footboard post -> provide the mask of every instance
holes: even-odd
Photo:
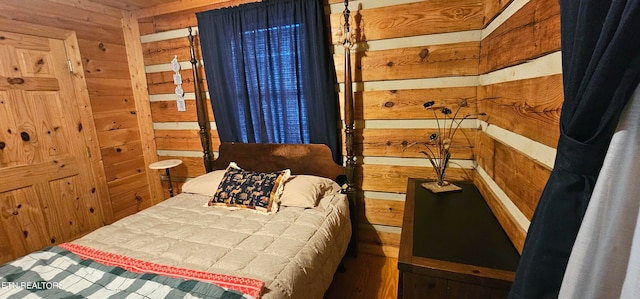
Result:
[[[352,236],[347,253],[351,256],[357,256],[358,230],[358,214],[357,195],[355,185],[355,166],[354,143],[354,108],[352,86],[351,63],[351,49],[353,45],[352,35],[349,24],[350,12],[348,8],[348,0],[345,0],[345,8],[343,12],[344,20],[344,39],[343,43],[344,49],[345,68],[344,77],[344,110],[346,159],[345,166],[345,171],[347,179],[347,195],[349,199],[351,220],[352,224]]]

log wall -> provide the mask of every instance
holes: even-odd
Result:
[[[521,248],[526,229],[539,195],[552,167],[562,93],[559,58],[559,27],[558,4],[554,1],[533,0],[529,1],[483,0],[379,1],[349,1],[358,41],[352,52],[356,123],[357,184],[360,188],[360,238],[362,251],[397,256],[407,181],[409,177],[434,178],[435,174],[417,147],[404,150],[404,144],[424,140],[439,127],[432,113],[421,108],[428,99],[450,107],[463,98],[471,104],[464,112],[486,112],[488,116],[465,121],[454,142],[453,162],[446,176],[452,180],[474,180],[517,247]],[[185,10],[169,5],[137,11],[157,152],[161,159],[179,158],[186,162],[172,172],[172,178],[181,181],[204,173],[194,100],[186,26],[197,26],[195,12],[244,3],[249,1],[223,1],[201,7],[189,7]],[[338,81],[343,81],[343,49],[339,42],[341,36],[343,1],[328,0],[326,4]],[[177,112],[170,61],[175,54],[181,62],[187,108],[186,112]],[[213,150],[219,145],[213,113],[209,111]],[[206,77],[201,68],[202,86],[206,91]]]
[[[435,174],[418,148],[403,149],[407,143],[424,140],[439,127],[432,114],[422,109],[422,103],[430,99],[450,107],[463,98],[471,104],[464,112],[485,112],[488,116],[466,122],[454,141],[453,164],[446,174],[449,179],[474,180],[517,248],[521,249],[531,216],[553,164],[562,96],[560,57],[559,8],[557,1],[529,0],[407,0],[385,1],[362,0],[349,3],[358,41],[352,52],[357,138],[358,185],[361,189],[360,222],[361,251],[397,256],[407,177],[434,178]],[[76,35],[97,132],[99,152],[93,154],[103,165],[105,187],[110,193],[104,218],[107,223],[125,216],[166,198],[166,181],[161,184],[159,172],[148,170],[146,166],[157,159],[181,158],[185,163],[171,172],[178,182],[204,173],[195,109],[186,26],[197,26],[195,12],[241,4],[254,0],[234,0],[184,6],[168,4],[127,13],[89,1],[23,0],[10,4],[0,3],[0,18],[73,31]],[[341,36],[343,1],[328,0],[325,6],[330,25],[337,79],[343,80],[343,47],[338,43]],[[186,94],[187,112],[177,112],[170,60],[178,55]],[[219,146],[213,112],[209,111],[213,150]],[[200,69],[203,86],[206,91],[205,73]],[[345,90],[341,82],[337,89]]]
[[[475,181],[505,230],[518,250],[522,250],[527,229],[541,193],[553,167],[557,142],[559,135],[559,121],[561,105],[563,100],[560,49],[560,22],[558,1],[533,0],[527,1],[515,0],[504,5],[504,9],[489,6],[487,18],[493,20],[483,31],[479,69],[479,82],[477,91],[478,109],[489,114],[481,123],[482,130],[477,136],[477,175]]]

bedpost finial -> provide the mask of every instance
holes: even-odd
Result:
[[[351,13],[348,7],[348,0],[345,0],[345,8],[343,12],[344,22],[343,28],[344,36],[342,36],[341,41],[344,47],[347,48],[351,48],[355,42],[354,38],[356,37],[351,33],[350,23],[349,21],[350,17],[350,13]]]
[[[345,0],[344,3],[345,9],[344,7],[343,14],[345,21],[345,26],[348,28],[349,19],[350,11],[348,7],[348,0]]]
[[[343,11],[343,15],[345,18],[345,23],[348,23],[348,19],[350,14],[350,11],[348,7],[348,1],[345,1],[345,7]]]
[[[186,29],[188,29],[188,33],[189,33],[187,37],[189,42],[192,54],[192,59],[193,57],[193,49],[194,37],[192,33],[192,27],[190,26]]]

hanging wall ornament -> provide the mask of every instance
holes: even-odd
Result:
[[[175,91],[177,98],[177,107],[178,111],[182,112],[186,111],[186,107],[184,97],[184,91],[182,87],[182,80],[180,72],[181,67],[177,59],[177,55],[174,55],[172,62],[171,60],[172,69],[174,72],[173,79],[176,86]]]

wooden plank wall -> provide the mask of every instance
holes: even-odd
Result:
[[[455,141],[456,145],[448,178],[474,180],[519,248],[524,231],[550,168],[548,161],[557,137],[557,125],[561,96],[557,57],[559,33],[557,3],[539,0],[522,1],[476,0],[384,1],[362,0],[349,3],[358,43],[352,51],[357,135],[358,186],[364,191],[360,194],[360,251],[397,257],[407,180],[409,177],[434,178],[435,174],[417,148],[403,149],[405,144],[425,139],[439,127],[432,114],[421,107],[428,99],[450,106],[465,98],[471,105],[465,112],[485,111],[489,116],[465,122]],[[137,11],[158,153],[161,159],[180,158],[186,163],[171,173],[177,181],[204,174],[195,108],[186,26],[197,26],[195,12],[244,3],[249,1],[229,1],[183,10],[169,6]],[[343,0],[328,0],[326,12],[331,28],[331,36],[338,81],[343,79],[343,49],[341,43]],[[181,63],[187,102],[187,112],[177,112],[170,61],[175,54]],[[219,143],[214,115],[209,111],[214,151]]]
[[[482,130],[477,136],[477,174],[475,182],[516,247],[521,251],[529,224],[539,197],[550,174],[555,157],[555,149],[559,135],[559,121],[561,105],[563,100],[560,51],[560,22],[558,1],[533,0],[527,1],[514,0],[503,5],[487,6],[487,19],[494,19],[483,31],[479,69],[479,84],[477,92],[479,110],[488,113],[488,117],[481,122]]]
[[[480,48],[479,31],[483,25],[484,11],[483,1],[466,0],[462,1],[395,1],[391,3],[364,1],[350,3],[359,44],[353,53],[357,128],[360,135],[357,139],[359,156],[358,183],[363,191],[361,218],[361,250],[397,257],[407,180],[411,177],[434,179],[436,175],[418,147],[403,150],[405,144],[417,141],[425,141],[431,133],[436,132],[438,125],[432,113],[421,108],[424,102],[434,100],[437,104],[452,107],[460,100],[467,100],[471,106],[464,113],[476,112],[476,89]],[[477,122],[473,120],[463,124],[464,129],[454,139],[453,161],[446,175],[451,180],[469,180],[473,178],[473,143],[477,130]],[[337,1],[332,7],[332,31],[334,41],[338,40],[340,33],[342,3]],[[336,67],[341,81],[343,67],[342,63],[343,58],[339,45],[336,49]]]
[[[138,108],[134,98],[128,63],[126,43],[123,31],[122,14],[121,10],[86,1],[24,0],[19,1],[0,2],[0,18],[74,31],[78,39],[78,46],[82,59],[83,75],[90,98],[98,137],[99,151],[90,154],[101,159],[111,200],[105,203],[105,221],[108,223],[135,212],[152,204],[152,196],[148,181],[146,165],[153,161],[145,161],[140,134]],[[152,160],[157,158],[153,152]]]

